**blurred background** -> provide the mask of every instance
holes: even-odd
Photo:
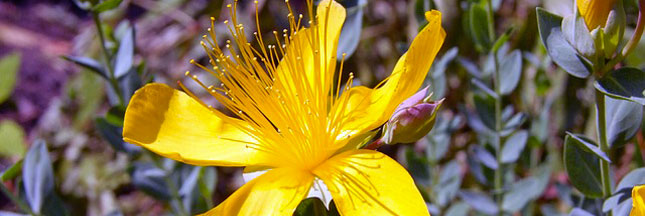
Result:
[[[241,168],[195,167],[165,159],[120,140],[123,110],[133,91],[147,82],[162,82],[178,88],[176,81],[182,81],[190,90],[200,88],[183,75],[188,69],[203,80],[215,80],[188,62],[192,59],[206,63],[205,53],[199,43],[213,16],[216,20],[216,31],[222,43],[229,34],[222,22],[229,18],[226,0],[124,0],[97,10],[99,2],[43,0],[0,0],[0,142],[0,169],[3,183],[25,206],[17,205],[6,193],[0,194],[1,213],[33,211],[34,195],[42,200],[41,215],[177,215],[201,213],[217,205],[244,183]],[[441,10],[447,37],[425,82],[434,91],[433,100],[445,98],[432,133],[416,143],[384,146],[379,149],[402,163],[413,175],[433,215],[485,215],[498,213],[490,211],[493,166],[482,134],[488,122],[486,110],[476,108],[478,87],[473,78],[490,81],[491,57],[473,36],[470,9],[475,0],[422,0],[402,1],[380,0],[358,1],[342,0],[349,13],[338,48],[348,53],[343,74],[356,73],[355,84],[373,87],[390,74],[398,58],[403,54],[418,31],[426,23],[422,12],[432,9]],[[504,98],[504,118],[521,144],[516,157],[506,166],[505,187],[517,195],[504,200],[503,211],[513,215],[566,215],[575,207],[601,211],[603,202],[587,196],[572,187],[563,165],[563,144],[566,130],[595,137],[595,119],[593,111],[593,86],[591,81],[570,76],[556,66],[546,54],[539,37],[535,7],[542,7],[561,16],[573,14],[574,2],[569,0],[493,0],[495,32],[499,35],[510,31],[510,37],[499,49],[502,56],[518,53],[521,72],[515,87]],[[612,150],[612,175],[617,183],[630,171],[643,165],[643,155],[638,145],[643,145],[642,108],[635,107],[637,122],[629,123],[634,132],[620,137],[622,143]],[[258,6],[261,31],[267,33],[288,27],[284,2],[260,0]],[[237,13],[241,23],[253,28],[256,10],[251,0],[239,0]],[[637,14],[637,1],[626,0],[627,26],[633,28]],[[623,64],[638,67],[644,64],[645,49],[637,49]],[[40,181],[52,189],[41,194],[25,190],[21,185],[37,184],[29,181]],[[35,161],[22,160],[35,146],[46,151]],[[291,2],[295,11],[304,11],[304,1]],[[202,94],[207,103],[216,104],[212,98]],[[478,202],[468,197],[483,197]],[[47,173],[50,169],[52,179],[47,180]],[[112,78],[106,69],[117,74]]]

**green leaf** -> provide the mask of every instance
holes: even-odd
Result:
[[[643,114],[643,106],[639,104],[630,101],[614,99],[610,97],[605,97],[606,111],[605,113],[606,119],[607,139],[611,147],[616,147],[620,146],[631,139],[636,133],[641,125]]]
[[[129,72],[133,65],[133,60],[135,45],[135,35],[133,27],[128,27],[126,32],[121,39],[118,51],[117,50],[114,68],[114,75],[116,78],[120,78]]]
[[[0,179],[2,182],[14,179],[16,177],[21,173],[21,169],[23,165],[23,161],[22,159],[12,165],[4,171],[2,173]]]
[[[16,83],[17,74],[19,70],[21,59],[20,53],[15,52],[0,59],[0,103],[2,103],[9,98],[13,91]]]
[[[162,200],[170,200],[171,195],[165,180],[166,176],[166,171],[157,167],[149,162],[136,162],[133,166],[130,174],[132,181],[132,183],[135,187],[152,196]]]
[[[487,167],[494,170],[498,169],[498,164],[496,158],[486,149],[478,145],[476,145],[471,148],[474,158]]]
[[[468,12],[468,19],[470,31],[472,35],[474,41],[477,46],[482,48],[484,51],[488,51],[491,46],[491,40],[488,28],[488,22],[489,22],[486,9],[480,4],[471,4],[470,9]]]
[[[367,4],[367,0],[353,0],[351,1],[344,1],[342,2],[347,9],[346,19],[344,23],[338,40],[337,51],[337,60],[340,61],[343,57],[343,53],[346,53],[345,59],[349,58],[353,54],[357,47],[359,41],[362,28],[363,12],[363,7]]]
[[[528,132],[525,130],[520,130],[514,134],[506,140],[502,149],[501,162],[504,163],[513,163],[517,160],[524,149],[526,145],[528,138]]]
[[[563,34],[569,43],[573,45],[573,47],[577,49],[580,54],[587,57],[594,57],[596,50],[595,43],[592,37],[590,32],[587,28],[586,24],[581,16],[568,16],[563,19],[561,27]]]
[[[109,79],[109,78],[102,64],[92,58],[86,57],[66,56],[63,56],[63,59],[72,62],[89,70],[96,73],[105,79]]]
[[[578,134],[574,134],[567,132],[567,137],[572,138],[572,143],[576,144],[580,147],[585,151],[592,153],[596,156],[605,161],[611,163],[611,161],[607,154],[601,150],[595,142],[588,138],[583,135]]]
[[[25,154],[26,150],[26,146],[24,142],[25,138],[25,133],[22,127],[18,124],[12,120],[2,120],[0,123],[0,156],[5,157],[21,157]]]
[[[474,209],[485,214],[492,215],[496,214],[500,211],[497,205],[488,195],[480,192],[463,190],[459,192],[460,198]]]
[[[645,184],[645,168],[640,168],[633,170],[625,176],[623,178],[618,184],[615,189],[614,195],[604,201],[602,210],[607,213],[609,210],[616,209],[616,207],[622,203],[626,202],[631,196],[632,188],[637,185],[641,185]]]
[[[574,208],[569,214],[569,216],[594,216],[594,215],[590,213],[583,209],[579,208]]]
[[[211,202],[213,192],[217,183],[217,175],[216,168],[214,167],[202,167],[199,180],[199,189],[202,196],[206,201],[208,203],[207,208],[212,208],[212,200]]]
[[[573,186],[588,197],[596,198],[602,196],[602,188],[600,175],[599,158],[594,154],[584,149],[585,144],[583,144],[577,139],[570,135],[565,136],[564,151],[564,166],[566,171]]]
[[[142,149],[140,147],[123,141],[122,132],[122,128],[111,124],[104,118],[97,118],[95,121],[95,125],[96,127],[104,138],[114,149],[118,151],[127,153],[131,155],[135,155],[140,153]]]
[[[98,13],[113,9],[119,6],[122,1],[123,0],[105,0],[98,4],[93,7],[92,10],[96,13]]]
[[[645,168],[638,168],[630,172],[625,176],[623,178],[619,183],[616,188],[616,191],[620,191],[624,189],[629,188],[631,193],[631,188],[637,185],[641,185],[645,184]]]
[[[407,165],[407,169],[415,180],[425,182],[429,182],[430,178],[430,172],[427,159],[423,157],[417,155],[412,148],[407,148],[405,152],[406,159]]]
[[[551,168],[549,162],[545,162],[547,163],[539,167],[534,171],[533,175],[512,184],[510,190],[504,195],[502,208],[508,212],[514,213],[519,211],[530,202],[540,197],[545,190],[549,182],[551,174]]]
[[[478,115],[481,119],[484,124],[490,129],[494,129],[496,124],[495,115],[495,99],[489,95],[485,95],[475,94],[473,98],[474,100],[476,110]]]
[[[492,47],[491,49],[493,53],[497,53],[498,50],[510,39],[510,35],[514,32],[514,28],[509,28],[501,35],[499,37],[495,42]]]
[[[507,95],[511,93],[517,86],[520,80],[522,72],[522,56],[520,50],[515,50],[508,55],[501,61],[500,74],[500,93],[503,95]]]
[[[54,179],[52,166],[46,144],[43,140],[37,140],[31,147],[25,156],[22,169],[23,177],[23,184],[26,198],[32,211],[37,214],[39,214],[47,196],[54,190]]]
[[[442,169],[438,184],[433,186],[436,191],[437,203],[438,205],[443,207],[450,203],[457,195],[462,182],[462,179],[460,173],[461,169],[459,163],[453,160],[444,166]]]
[[[591,74],[591,67],[589,61],[583,57],[578,55],[576,50],[565,38],[561,29],[562,17],[552,14],[541,8],[536,8],[538,23],[538,27],[541,39],[549,55],[553,60],[557,64],[574,77],[585,78]]]
[[[115,126],[123,127],[125,112],[125,107],[117,105],[118,106],[111,107],[106,114],[105,119],[106,121]]]
[[[624,100],[632,101],[645,106],[645,72],[635,68],[624,67],[610,72],[594,83],[594,85],[598,90],[611,97]]]
[[[329,207],[328,216],[340,216],[340,214],[333,199],[330,202]]]
[[[470,207],[468,204],[461,202],[455,202],[457,203],[453,203],[445,212],[445,216],[468,216],[468,212],[470,211]]]
[[[328,214],[327,210],[324,204],[320,199],[313,197],[312,198],[308,198],[301,201],[299,205],[297,207],[293,215],[296,216],[327,216]]]
[[[196,166],[182,165],[179,170],[173,172],[172,178],[177,185],[178,190],[177,193],[184,207],[186,212],[190,212],[191,207],[195,197],[197,197],[193,195],[198,191],[198,180],[201,168]],[[176,199],[172,201],[176,203]]]

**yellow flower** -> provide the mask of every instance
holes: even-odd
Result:
[[[630,216],[644,216],[645,214],[645,185],[639,185],[634,187],[632,191],[632,198],[633,200],[632,209],[630,213]]]
[[[579,12],[584,19],[586,24],[590,31],[598,27],[604,27],[608,18],[610,12],[613,7],[616,0],[576,0]]]
[[[208,86],[187,71],[186,75],[191,77],[237,117],[230,117],[202,102],[180,84],[186,93],[171,88],[162,84],[148,84],[135,93],[126,111],[123,135],[125,141],[136,144],[165,157],[199,166],[245,166],[249,169],[268,169],[269,171],[244,185],[206,215],[291,215],[299,203],[307,194],[315,178],[320,179],[327,185],[340,212],[344,215],[428,215],[427,207],[408,172],[393,159],[377,151],[358,149],[358,140],[383,124],[402,101],[410,96],[419,88],[444,40],[445,33],[441,26],[441,14],[437,11],[430,11],[425,14],[429,24],[421,30],[412,43],[407,53],[400,58],[389,78],[376,88],[352,87],[352,74],[342,90],[338,77],[342,74],[343,61],[337,66],[336,52],[340,32],[346,15],[343,7],[332,0],[324,0],[319,3],[313,21],[303,21],[303,15],[295,15],[289,6],[290,28],[283,31],[282,37],[274,30],[276,45],[266,45],[260,32],[253,34],[258,44],[254,46],[248,42],[244,26],[236,21],[236,5],[229,5],[232,20],[224,22],[233,36],[231,41],[226,41],[226,51],[219,48],[212,23],[202,44],[211,60],[211,66],[198,65],[221,81],[221,85]],[[314,14],[312,1],[308,1],[308,17]]]

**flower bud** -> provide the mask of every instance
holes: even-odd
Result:
[[[424,137],[434,126],[436,114],[443,100],[435,102],[430,102],[429,99],[431,95],[427,96],[428,88],[426,87],[401,103],[390,118],[383,128],[383,135],[382,139],[386,144],[405,143],[412,143]]]
[[[624,32],[626,23],[626,17],[624,9],[620,1],[619,4],[610,11],[607,21],[603,29],[604,33],[603,41],[604,49],[604,55],[606,59],[611,59],[614,55],[618,46],[623,37]]]

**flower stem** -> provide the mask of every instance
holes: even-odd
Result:
[[[124,105],[125,103],[123,96],[120,89],[111,64],[111,56],[108,51],[106,46],[105,45],[105,38],[104,33],[102,29],[99,17],[100,16],[96,13],[92,12],[92,17],[97,29],[97,33],[99,37],[101,46],[103,52],[107,70],[108,70],[108,79],[111,86],[114,90],[118,97],[120,105]]]
[[[643,13],[645,13],[645,0],[639,0],[639,13],[638,18],[637,25],[632,36],[632,37],[625,46],[622,51],[622,56],[626,56],[637,46],[640,41],[645,25],[645,18]]]
[[[5,195],[6,196],[20,209],[24,212],[30,215],[35,215],[28,206],[17,197],[12,194],[9,190],[4,184],[5,183],[0,182],[0,188]]]
[[[607,142],[606,128],[606,124],[605,111],[606,113],[605,104],[605,95],[597,89],[596,91],[596,97],[597,119],[598,119],[597,124],[599,146],[601,150],[605,153],[609,153],[609,146]],[[611,195],[612,191],[611,187],[611,182],[609,170],[609,163],[604,160],[599,160],[601,169],[601,177],[603,197],[607,198]],[[608,215],[610,216],[613,214],[609,210]]]

